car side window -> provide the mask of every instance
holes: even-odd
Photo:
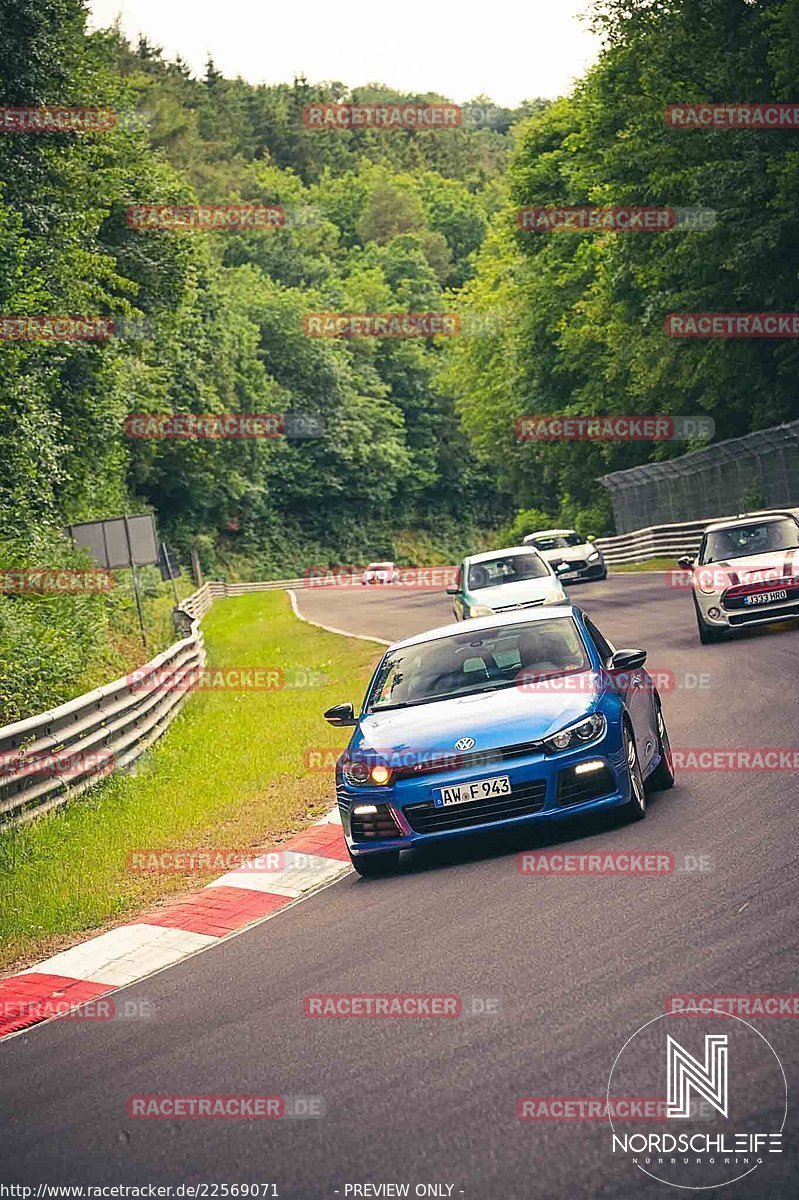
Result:
[[[596,648],[602,662],[606,665],[612,657],[614,650],[612,646],[589,618],[584,617],[584,624]]]

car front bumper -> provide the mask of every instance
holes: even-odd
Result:
[[[620,728],[611,726],[604,737],[590,746],[550,755],[539,753],[499,761],[400,779],[387,787],[346,785],[341,778],[337,784],[337,797],[346,841],[353,855],[403,849],[525,824],[553,822],[627,804],[630,798],[630,785]],[[441,788],[505,775],[509,776],[511,791],[507,796],[436,808],[433,793]],[[360,804],[378,807],[378,815],[369,818],[371,832],[364,837],[365,819],[352,813]],[[575,773],[573,767],[589,762],[602,763],[601,769]]]
[[[569,572],[558,573],[558,577],[561,582],[570,583],[587,582],[593,580],[599,580],[605,578],[607,574],[607,568],[605,562],[601,561],[600,562],[588,564],[584,567]]]
[[[693,590],[694,600],[701,615],[706,624],[717,629],[731,630],[766,625],[799,618],[799,585],[793,587],[789,585],[784,588],[788,594],[785,600],[767,604],[739,605],[728,596],[726,590],[712,593],[704,593],[695,586]],[[776,584],[769,590],[779,590],[780,585]]]

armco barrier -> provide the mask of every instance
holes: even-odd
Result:
[[[735,514],[722,517],[709,517],[699,521],[655,526],[612,537],[595,539],[594,545],[601,550],[606,561],[611,566],[645,561],[655,558],[671,558],[675,560],[682,555],[695,554],[699,547],[704,530],[715,521],[734,519]],[[748,517],[778,512],[790,512],[799,517],[799,509],[787,508],[748,512]]]
[[[304,579],[257,583],[227,584],[210,580],[175,609],[176,624],[186,635],[137,671],[135,681],[127,676],[41,714],[0,728],[0,824],[19,824],[59,806],[78,795],[112,771],[128,768],[167,728],[191,690],[188,677],[205,666],[205,654],[200,623],[216,599],[261,590],[304,586]]]

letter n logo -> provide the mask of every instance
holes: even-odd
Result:
[[[712,1104],[724,1117],[728,1117],[728,1035],[713,1035],[705,1034],[705,1061],[703,1065],[667,1034],[667,1119],[690,1117],[690,1093],[691,1089]]]

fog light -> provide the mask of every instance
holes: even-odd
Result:
[[[371,769],[371,779],[375,784],[382,785],[388,783],[391,775],[390,769],[386,766],[382,764],[378,764]]]
[[[587,762],[576,764],[574,767],[574,774],[580,774],[587,773],[603,769],[605,763],[601,760],[593,760]]]
[[[708,616],[714,619],[719,617],[721,614],[720,609],[714,606],[708,609]]]
[[[362,804],[354,807],[352,811],[353,815],[361,816],[376,815],[378,811],[377,806],[370,804]]]

